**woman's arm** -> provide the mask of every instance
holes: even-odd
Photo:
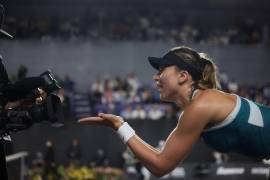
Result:
[[[210,116],[209,109],[207,106],[201,103],[192,103],[182,114],[176,127],[171,133],[167,139],[163,149],[159,151],[148,144],[136,135],[132,137],[128,140],[127,144],[136,157],[148,168],[150,172],[156,176],[162,176],[166,174],[175,168],[187,155],[190,151],[193,145],[198,139],[201,133],[211,118]],[[107,114],[100,114],[99,117],[91,117],[80,120],[81,123],[92,124],[98,124],[105,125],[111,127],[116,130],[122,125],[121,117],[113,115]]]
[[[192,148],[193,144],[195,144],[204,128],[208,123],[210,119],[207,106],[195,105],[195,104],[185,109],[185,110],[180,118],[177,126],[171,133],[168,137],[165,144],[163,149],[160,151],[158,151],[154,148],[146,143],[141,139],[137,135],[132,137],[127,143],[129,147],[135,155],[149,170],[153,174],[158,177],[162,176],[166,174],[172,170],[185,158]]]

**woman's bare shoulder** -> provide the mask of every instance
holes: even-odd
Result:
[[[196,127],[197,131],[202,131],[213,118],[216,113],[216,108],[212,108],[213,104],[213,102],[208,102],[213,100],[210,99],[215,99],[216,94],[219,93],[214,90],[200,90],[198,91],[197,91],[193,98],[191,102],[183,111],[179,119],[179,125],[178,127],[182,129],[187,129]]]
[[[209,113],[212,118],[216,120],[221,120],[224,118],[231,112],[235,105],[236,101],[236,96],[232,94],[228,93],[218,90],[213,89],[210,89],[206,90],[200,90],[194,98],[194,105],[198,107],[204,107],[201,109],[205,109],[206,112]]]
[[[190,113],[194,115],[198,115],[202,116],[205,115],[210,117],[217,109],[216,106],[216,104],[221,103],[223,97],[222,97],[224,93],[221,91],[216,90],[212,89],[207,89],[209,90],[199,90],[197,91],[188,107],[185,110],[185,114]]]

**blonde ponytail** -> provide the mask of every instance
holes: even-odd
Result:
[[[200,80],[196,81],[195,82],[195,87],[199,89],[220,89],[220,85],[217,76],[217,68],[215,64],[208,58],[206,54],[202,53],[198,53],[200,56],[200,61],[203,62],[204,66],[202,70],[202,77]]]

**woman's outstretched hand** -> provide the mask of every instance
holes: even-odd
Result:
[[[78,120],[78,122],[82,124],[97,125],[101,125],[109,127],[115,130],[119,130],[118,129],[122,124],[124,121],[122,117],[111,114],[109,114],[99,113],[98,116],[93,117],[89,117],[83,118]]]

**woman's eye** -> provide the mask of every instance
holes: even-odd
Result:
[[[158,74],[161,74],[163,70],[164,69],[159,69]]]

